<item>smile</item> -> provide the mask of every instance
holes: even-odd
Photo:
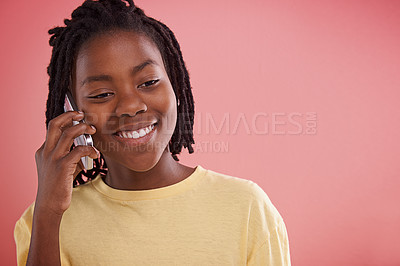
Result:
[[[158,124],[156,123],[144,128],[143,128],[133,131],[120,131],[116,133],[113,134],[113,136],[116,140],[124,145],[128,145],[131,147],[146,145],[148,143],[152,140],[158,126]]]
[[[147,127],[143,128],[142,128],[136,131],[121,131],[116,133],[118,137],[124,138],[137,139],[145,136],[151,132],[152,132],[154,128],[154,124],[151,125]]]

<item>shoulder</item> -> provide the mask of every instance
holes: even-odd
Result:
[[[35,202],[33,202],[26,208],[17,222],[17,225],[23,223],[32,225],[33,214],[34,210]]]
[[[23,213],[16,223],[14,229],[14,240],[16,245],[17,263],[19,265],[25,265],[28,256],[32,227],[32,223],[34,207],[34,203],[32,203]]]
[[[35,205],[35,201],[34,201],[25,209],[19,219],[17,220],[16,227],[19,227],[23,225],[30,227],[31,227]],[[89,182],[82,185],[76,186],[78,187],[73,188],[72,195],[73,195],[72,199],[78,198],[87,197],[91,194],[92,187],[89,180]]]
[[[206,170],[205,179],[207,178],[208,184],[212,185],[217,188],[223,188],[227,190],[232,190],[236,192],[245,194],[255,201],[261,201],[270,204],[270,200],[266,193],[258,184],[251,180],[243,177],[229,175],[211,170]]]
[[[25,209],[25,210],[15,224],[14,231],[14,238],[16,242],[17,243],[26,238],[29,238],[31,233],[32,227],[33,214],[34,210],[35,202],[34,202]]]
[[[223,189],[228,190],[234,190],[237,192],[247,193],[248,195],[257,194],[257,185],[251,180],[236,176],[229,175],[224,173],[214,171],[209,169],[205,171],[204,179],[208,182],[207,183],[215,188]]]
[[[279,251],[286,253],[281,256],[287,261],[289,255],[288,248],[288,238],[285,224],[282,217],[263,188],[255,182],[247,179],[219,173],[209,170],[206,176],[222,190],[228,190],[232,192],[230,202],[234,205],[236,209],[242,204],[246,204],[246,220],[248,248],[248,253],[249,257],[255,257],[252,262],[259,260],[263,262],[250,265],[264,265],[267,260],[265,257],[268,252],[263,249],[263,245],[266,249],[270,249],[274,256],[280,258]],[[258,258],[255,254],[258,249]],[[285,263],[281,265],[289,265]]]
[[[279,213],[271,201],[269,197],[265,191],[255,182],[244,177],[234,176],[218,172],[211,170],[206,170],[206,173],[204,177],[207,181],[207,185],[209,185],[215,189],[219,191],[223,191],[230,192],[234,198],[239,198],[247,202],[253,216],[267,217],[269,219],[268,223],[271,225],[276,225],[280,223],[282,219]]]
[[[20,222],[24,221],[24,222],[32,224],[33,212],[35,208],[35,201],[33,201],[23,212],[18,220]],[[73,188],[72,191],[72,195],[79,195],[86,194],[89,189],[90,191],[90,182],[88,182],[86,183]]]

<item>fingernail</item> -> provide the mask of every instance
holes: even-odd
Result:
[[[92,125],[91,124],[91,128],[95,130],[98,130]]]
[[[83,112],[82,111],[78,111],[78,113],[83,114]]]

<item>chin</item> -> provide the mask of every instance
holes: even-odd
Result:
[[[103,155],[107,163],[108,167],[117,167],[120,165],[133,171],[140,172],[145,172],[150,170],[155,167],[165,154],[169,154],[168,148],[169,138],[165,138],[160,142],[162,143],[153,141],[151,145],[145,145],[129,147],[130,146],[123,146],[118,143],[110,141],[97,141],[95,146],[99,147],[101,149],[98,149]]]
[[[121,153],[116,156],[110,155],[104,155],[107,163],[108,161],[112,162],[113,165],[120,165],[133,171],[138,172],[145,172],[150,170],[156,166],[160,159],[162,154],[162,152],[158,152],[156,153],[152,153],[142,154],[143,156],[133,154],[133,153],[121,157]]]
[[[146,172],[154,168],[158,162],[159,161],[155,161],[150,163],[150,162],[140,163],[128,165],[126,166],[133,171],[138,172]]]

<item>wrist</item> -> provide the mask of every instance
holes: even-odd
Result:
[[[61,220],[62,217],[64,212],[62,211],[57,211],[50,207],[39,203],[36,201],[35,203],[34,212],[33,216],[37,218],[38,217],[45,217],[50,221],[54,221]]]

